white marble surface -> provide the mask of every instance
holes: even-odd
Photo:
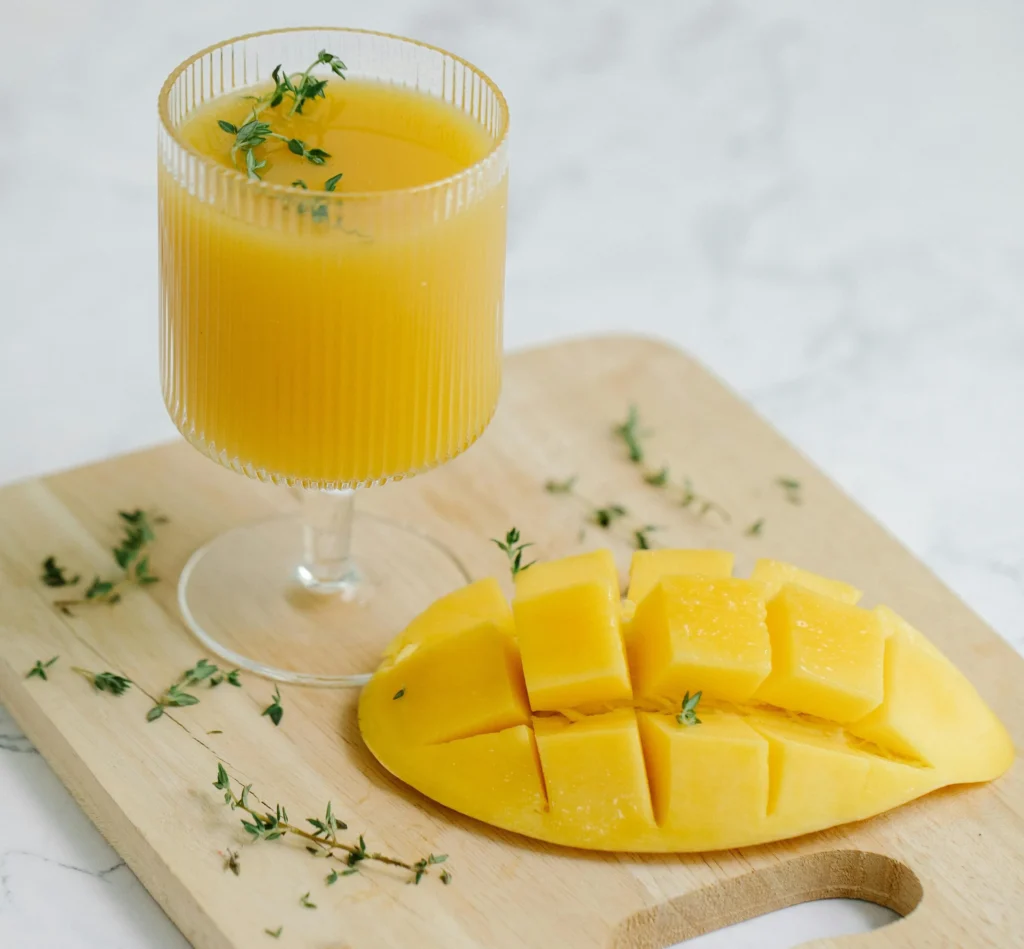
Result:
[[[0,9],[0,483],[149,444],[171,436],[156,381],[155,94],[164,76],[183,57],[212,41],[249,30],[302,21],[361,25],[415,35],[456,50],[484,66],[507,92],[514,118],[506,341],[513,347],[569,335],[628,328],[668,337],[699,355],[906,543],[1019,649],[1024,647],[1024,519],[1020,472],[1024,466],[1024,9],[1019,0],[648,0],[374,0],[304,0],[301,16],[270,0],[33,0]],[[0,946],[16,949],[185,949],[185,942],[76,807],[9,718],[0,715]],[[815,934],[877,925],[885,915],[840,904],[788,911],[700,941],[702,947],[787,946]]]

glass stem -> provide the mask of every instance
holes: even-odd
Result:
[[[303,546],[302,561],[298,570],[300,580],[307,589],[327,594],[346,593],[352,596],[359,581],[359,574],[351,558],[352,530],[354,511],[354,491],[350,489],[307,491],[303,504]]]

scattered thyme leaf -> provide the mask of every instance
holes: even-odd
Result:
[[[274,694],[270,705],[263,710],[262,716],[268,716],[275,726],[279,726],[283,717],[284,711],[281,702],[281,697],[278,686],[275,686]]]
[[[201,658],[194,667],[183,673],[182,680],[182,684],[193,685],[201,682],[215,676],[218,671],[218,667],[204,658]]]
[[[650,549],[650,541],[649,534],[660,529],[655,525],[646,525],[634,531],[634,540],[636,549],[641,550],[645,550]]]
[[[452,875],[448,869],[443,869],[440,875],[440,878],[443,884],[447,886],[452,882]]]
[[[67,568],[60,565],[52,555],[43,560],[41,580],[46,586],[55,588],[59,587],[72,586],[78,583],[81,575],[76,574],[72,577],[65,576]]]
[[[751,523],[750,525],[745,531],[745,536],[760,536],[763,532],[765,524],[765,518],[760,518]]]
[[[545,489],[548,493],[555,494],[568,494],[572,493],[578,479],[576,475],[573,475],[561,481],[554,479],[550,479],[545,482]]]
[[[47,670],[51,667],[58,661],[59,657],[55,655],[47,661],[37,660],[25,677],[26,679],[36,677],[45,681],[48,680]]]
[[[618,519],[625,516],[628,513],[625,507],[617,504],[611,504],[604,507],[599,507],[594,509],[591,514],[591,521],[598,526],[607,529]]]
[[[404,697],[405,693],[405,687],[401,687],[393,696],[393,700],[398,700]]]
[[[229,849],[221,855],[224,857],[224,870],[230,870],[236,876],[240,876],[240,855],[238,851]]]
[[[631,404],[628,409],[627,417],[625,421],[613,427],[613,433],[621,438],[625,444],[627,449],[629,460],[636,464],[642,463],[644,459],[644,450],[640,440],[649,433],[641,430],[638,410],[636,404]]]
[[[163,705],[178,708],[191,706],[199,703],[199,699],[195,696],[184,691],[181,685],[173,684],[167,691],[161,701]]]
[[[535,560],[523,565],[522,560],[525,549],[534,545],[530,543],[520,543],[521,538],[519,530],[513,526],[506,534],[504,541],[494,538],[490,539],[507,555],[511,572],[513,579],[518,573],[527,569],[535,563]]]
[[[418,885],[427,872],[430,866],[444,863],[447,859],[447,854],[440,854],[436,855],[432,853],[426,857],[419,860],[413,865],[414,875],[410,882],[415,885]],[[441,873],[442,881],[444,883],[444,872]]]
[[[332,869],[332,871],[326,876],[325,881],[326,885],[330,886],[337,882],[339,878],[340,874],[336,869]]]
[[[692,697],[688,691],[685,694],[681,704],[681,711],[676,716],[676,720],[680,725],[689,726],[701,724],[701,720],[696,713],[696,708],[702,697],[702,691],[698,691]]]
[[[691,479],[687,476],[683,479],[682,491],[679,503],[681,507],[695,510],[699,517],[703,517],[712,511],[717,512],[725,523],[731,522],[731,517],[726,509],[714,501],[698,494]]]
[[[778,477],[775,483],[783,489],[787,501],[792,504],[797,505],[802,504],[802,486],[801,482],[791,477]]]
[[[268,928],[263,929],[265,933],[275,939],[279,939],[283,931],[283,924],[276,929],[277,930],[272,930]]]
[[[310,900],[310,892],[307,892],[301,896],[299,901],[301,906],[311,909],[317,909],[317,905]]]
[[[646,484],[658,487],[663,487],[668,483],[669,477],[669,469],[666,465],[655,471],[648,471],[644,473],[643,478]]]
[[[85,593],[86,600],[99,599],[104,599],[110,594],[114,587],[114,583],[109,581],[103,581],[96,576]]]

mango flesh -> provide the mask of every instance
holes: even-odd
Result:
[[[530,723],[531,715],[516,641],[494,623],[483,621],[457,635],[441,637],[425,642],[390,667],[395,688],[390,698],[392,705],[385,724],[393,736],[411,745],[433,744]],[[458,653],[458,661],[452,661],[452,652]]]
[[[622,708],[607,713],[591,715],[574,722],[561,717],[537,717],[533,723],[549,801],[550,820],[561,835],[582,837],[599,843],[606,836],[614,843],[624,835],[643,835],[653,833],[656,829],[636,714],[632,708]],[[601,794],[593,793],[596,787],[601,787]]]
[[[384,659],[393,658],[401,652],[431,639],[462,632],[486,620],[505,630],[511,635],[515,633],[512,612],[496,579],[491,577],[470,584],[436,601],[410,623],[403,632],[394,638],[384,651]]]
[[[626,598],[638,605],[658,583],[667,577],[684,576],[701,576],[711,578],[727,578],[732,576],[734,556],[731,552],[718,550],[680,549],[637,550],[632,557],[628,590]]]
[[[604,850],[680,852],[731,848],[782,839],[873,816],[944,785],[991,780],[1009,768],[1014,752],[1006,731],[963,675],[924,637],[889,609],[859,610],[850,587],[778,562],[755,581],[681,572],[700,551],[641,563],[632,576],[658,575],[639,603],[630,631],[628,655],[623,643],[614,563],[607,551],[534,566],[517,577],[517,594],[511,610],[495,584],[483,580],[438,601],[398,638],[360,698],[359,717],[365,744],[388,770],[442,805],[505,829],[564,845]],[[697,725],[678,720],[683,694],[700,691]]]
[[[783,586],[790,584],[798,586],[850,605],[857,605],[862,595],[861,591],[848,584],[821,576],[788,563],[769,559],[759,559],[756,563],[751,576],[752,580],[763,583],[766,588],[765,597],[770,601],[777,595]]]
[[[621,632],[618,593],[605,582],[595,581],[517,596],[513,608],[526,683],[532,708],[536,711],[556,711],[560,709],[632,700],[632,689]]]
[[[786,584],[767,606],[767,625],[771,640],[771,671],[755,694],[757,700],[783,708],[841,722],[853,721],[866,715],[883,701],[884,636],[878,616],[873,612],[843,603],[793,584]]]
[[[687,692],[703,691],[710,696],[733,701],[748,701],[772,670],[763,588],[752,581],[737,579],[707,579],[703,577],[670,576],[659,582],[638,606],[632,621],[628,652],[638,698],[680,698]]]
[[[734,711],[710,708],[702,710],[700,726],[681,727],[673,714],[639,711],[638,716],[645,755],[655,816],[659,825],[677,841],[676,849],[713,849],[719,845],[723,831],[732,823],[746,828],[758,825],[767,813],[769,785],[769,742]],[[716,794],[701,793],[704,786],[716,788]]]
[[[887,607],[881,606],[875,610],[885,636],[884,685],[885,700],[875,710],[847,727],[851,734],[934,767],[952,756],[959,757],[965,769],[961,781],[987,780],[989,759],[1001,764],[1002,771],[1012,762],[1012,748],[1007,741],[1003,726],[981,699],[969,681],[927,638]],[[979,769],[975,778],[967,767],[968,761]]]

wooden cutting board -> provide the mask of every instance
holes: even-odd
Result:
[[[177,443],[0,490],[0,698],[103,833],[197,949],[245,949],[274,945],[320,949],[451,949],[519,947],[653,949],[789,904],[827,897],[858,897],[888,906],[908,918],[874,933],[817,943],[848,947],[1011,946],[1024,939],[1024,778],[1020,763],[993,785],[944,790],[875,819],[789,842],[729,852],[674,856],[603,855],[560,849],[495,830],[425,800],[389,776],[364,750],[356,727],[354,692],[281,687],[285,716],[279,729],[260,714],[273,692],[269,682],[245,675],[244,688],[203,691],[201,703],[147,724],[152,698],[203,654],[177,617],[174,580],[192,551],[222,529],[296,505],[292,492],[250,482]],[[364,494],[364,507],[416,525],[438,536],[477,576],[507,573],[502,554],[488,541],[515,523],[544,558],[610,542],[624,570],[632,547],[629,526],[581,531],[586,509],[576,498],[545,493],[544,480],[578,473],[580,493],[598,503],[620,502],[638,523],[659,525],[659,545],[730,547],[744,572],[759,555],[783,558],[854,583],[919,625],[963,669],[1021,742],[1024,661],[912,556],[728,390],[684,354],[658,343],[631,338],[605,338],[564,344],[511,356],[501,408],[486,435],[468,454],[434,473]],[[320,815],[326,802],[374,847],[401,855],[447,853],[454,882],[407,885],[405,875],[373,867],[326,887],[327,865],[290,840],[248,844],[238,820],[211,786],[220,761],[266,800],[285,803],[292,815]],[[153,550],[153,566],[164,582],[131,593],[117,606],[86,608],[70,619],[50,607],[56,593],[39,583],[39,563],[52,552],[87,574],[109,572],[118,508],[155,507],[170,517]],[[644,483],[609,430],[633,401],[641,408],[652,462],[665,463],[732,514],[729,524]],[[120,698],[96,693],[70,666],[112,670],[131,677],[137,687]],[[802,482],[803,504],[789,504],[774,480],[783,475]],[[35,660],[61,655],[47,682],[24,677]],[[241,851],[241,875],[226,872],[220,851]],[[762,535],[747,536],[744,529],[762,517]],[[284,925],[278,943],[263,933]],[[307,890],[318,909],[299,906]]]

